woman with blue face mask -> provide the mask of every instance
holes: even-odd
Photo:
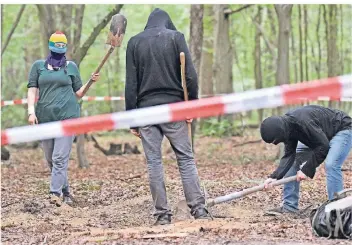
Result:
[[[39,60],[35,61],[29,73],[28,90],[28,121],[30,125],[58,121],[80,117],[80,107],[77,99],[84,97],[84,90],[88,84],[83,85],[78,67],[74,62],[66,60],[67,43],[67,39],[64,33],[57,31],[50,36],[49,43],[49,48],[50,52],[45,60]],[[66,136],[58,138],[43,140],[42,145],[45,157],[51,171],[50,194],[50,203],[61,206],[62,202],[66,203],[70,205],[73,201],[69,191],[68,174],[67,175],[69,158],[71,151],[74,136]],[[92,77],[95,83],[99,78],[99,74],[93,74]],[[36,95],[39,89],[39,99],[35,107]]]

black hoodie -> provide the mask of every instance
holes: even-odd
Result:
[[[177,31],[168,14],[164,11],[157,8],[150,15],[145,30],[130,39],[127,46],[126,57],[126,75],[125,96],[126,110],[183,101],[184,99],[181,77],[180,64],[180,52],[184,52],[186,59],[186,81],[190,100],[198,99],[198,90],[197,75],[193,65],[189,51],[183,34]]]
[[[309,147],[312,151],[312,153],[305,163],[302,163],[301,168],[302,172],[310,178],[314,177],[316,169],[325,159],[329,151],[329,142],[338,132],[352,129],[352,121],[350,116],[340,110],[327,108],[315,105],[309,105],[292,110],[280,117],[273,116],[266,119],[262,122],[260,131],[263,140],[268,143],[276,144],[282,142],[285,144],[285,153],[281,160],[279,165],[275,172],[270,175],[271,178],[280,179],[284,177],[284,176],[294,163],[296,155],[296,148],[299,141]]]

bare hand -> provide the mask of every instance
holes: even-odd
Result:
[[[192,123],[193,119],[189,118],[187,118],[186,121],[188,123]]]
[[[98,73],[94,74],[93,72],[91,76],[91,77],[93,81],[93,82],[97,82],[99,80],[100,76],[100,74]]]
[[[301,170],[297,172],[297,180],[298,182],[302,180],[306,180],[307,178],[307,177]]]
[[[138,130],[134,129],[131,129],[130,132],[137,137],[141,138],[141,136]]]
[[[264,181],[264,189],[267,189],[265,190],[272,188],[272,186],[273,188],[272,183],[276,181],[276,179],[268,178],[268,179]]]
[[[28,123],[31,125],[38,124],[38,122],[37,118],[35,114],[31,114],[28,119]]]

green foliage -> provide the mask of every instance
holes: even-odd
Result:
[[[27,4],[22,17],[2,58],[1,75],[2,87],[1,100],[10,100],[27,97],[27,79],[30,68],[35,60],[45,58],[48,52],[41,37],[42,25],[39,21],[37,7],[33,4]],[[162,8],[169,13],[177,29],[185,34],[186,40],[189,40],[190,12],[190,5],[168,4],[160,5],[156,4],[148,5],[125,4],[120,12],[126,16],[128,23],[126,33],[121,47],[115,50],[101,71],[101,80],[92,86],[87,95],[94,96],[119,96],[124,95],[125,79],[125,54],[128,41],[131,37],[144,30],[149,14],[156,8]],[[251,19],[257,14],[259,5],[255,5],[237,13],[230,15],[230,35],[233,53],[233,83],[235,92],[255,89],[254,63],[255,33],[257,27]],[[318,73],[316,67],[319,62],[319,51],[321,55],[321,63],[319,71],[321,77],[327,77],[327,45],[322,5],[307,5],[308,17],[308,35],[307,39],[308,47],[308,74],[310,79],[318,79]],[[260,5],[262,9],[262,24],[263,34],[261,40],[262,60],[261,58],[263,87],[275,86],[278,22],[273,4]],[[339,5],[337,14],[338,28],[337,43],[342,74],[352,73],[351,43],[352,39],[352,7],[348,5]],[[105,27],[100,33],[80,65],[81,76],[83,81],[87,81],[109,48],[105,43],[109,27]],[[80,46],[87,40],[94,28],[107,14],[116,5],[110,4],[86,4],[85,9],[81,41]],[[299,33],[298,6],[294,5],[291,18],[292,22],[292,30],[294,41],[290,40],[290,76],[291,82],[295,82],[295,73],[299,73]],[[2,107],[2,128],[26,125],[26,106],[15,105]],[[109,102],[93,101],[83,103],[82,110],[82,115],[93,115],[124,110],[124,101]],[[16,18],[21,5],[3,5],[4,9],[2,28],[2,44],[6,38]],[[229,135],[232,129],[230,123],[225,121],[218,124],[215,118],[207,120],[204,130],[206,135]],[[214,24],[213,17],[208,14],[204,19],[204,40],[214,40],[213,28]],[[237,9],[243,5],[240,4],[230,4],[230,9]],[[265,39],[273,46],[273,53],[268,49]],[[205,5],[205,11],[211,12],[212,5]],[[303,68],[307,59],[303,56]],[[321,15],[319,19],[319,7]],[[69,45],[73,43],[70,39]]]
[[[219,137],[226,136],[232,136],[235,130],[233,122],[226,119],[219,120],[218,118],[212,117],[213,118],[206,119],[203,121],[201,129],[201,133],[206,136],[215,136]]]

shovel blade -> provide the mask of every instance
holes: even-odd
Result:
[[[127,20],[124,15],[120,14],[117,14],[113,16],[111,22],[108,37],[106,43],[109,44],[114,47],[120,47],[126,30],[127,24]]]

